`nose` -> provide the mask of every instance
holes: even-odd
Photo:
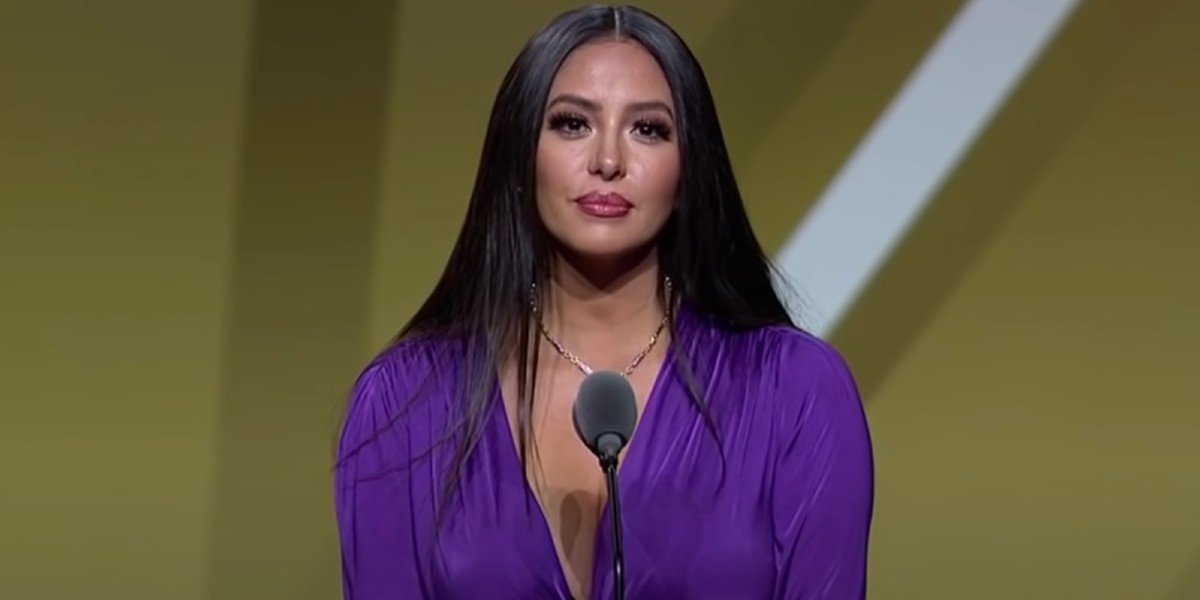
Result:
[[[615,180],[625,175],[624,155],[619,130],[610,127],[607,132],[594,137],[594,147],[589,172],[594,175],[600,176],[603,180],[608,181]]]

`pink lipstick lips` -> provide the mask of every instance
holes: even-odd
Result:
[[[587,215],[599,218],[618,218],[627,215],[634,206],[622,196],[614,192],[591,192],[575,200],[576,205]]]

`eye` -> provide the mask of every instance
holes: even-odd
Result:
[[[556,113],[549,118],[549,127],[553,130],[569,135],[576,135],[584,133],[588,130],[588,124],[586,120],[583,116],[572,113]]]
[[[659,119],[640,119],[634,125],[634,133],[640,137],[655,140],[669,140],[671,135],[671,127],[667,122]]]

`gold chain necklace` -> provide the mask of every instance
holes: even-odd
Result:
[[[543,322],[535,299],[536,295],[536,287],[533,291],[535,295],[531,297],[531,306],[537,319],[537,324],[542,335],[562,357],[570,362],[586,376],[593,373],[594,369],[569,350],[549,332]],[[669,315],[664,315],[645,348],[635,355],[626,368],[620,373],[627,379],[653,349],[669,320]],[[671,283],[669,277],[664,282],[668,298],[670,296]]]

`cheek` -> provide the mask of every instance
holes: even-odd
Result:
[[[570,189],[571,172],[574,159],[573,155],[560,145],[551,140],[539,144],[535,162],[536,197],[540,208],[545,203],[564,196]]]
[[[658,208],[669,212],[673,207],[678,186],[680,170],[680,160],[677,152],[665,152],[645,162],[641,179],[648,199],[652,198]]]

